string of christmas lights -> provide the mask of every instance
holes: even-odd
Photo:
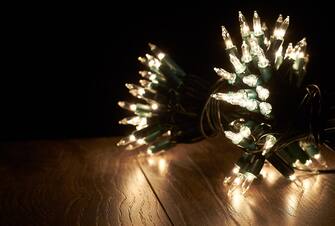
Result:
[[[128,136],[120,140],[117,145],[123,145],[128,150],[132,150],[147,145],[146,153],[151,154],[156,153],[167,149],[180,142],[193,142],[203,138],[199,124],[201,112],[208,95],[210,84],[197,76],[187,74],[166,54],[159,49],[155,44],[148,43],[153,55],[147,54],[143,57],[138,58],[141,63],[148,68],[146,70],[138,72],[142,78],[138,84],[126,84],[130,94],[136,98],[134,103],[122,101],[117,102],[119,106],[134,113],[136,116],[127,117],[119,121],[120,124],[127,125],[133,125],[137,129]]]
[[[306,83],[306,68],[309,58],[306,38],[301,39],[297,44],[288,43],[285,39],[291,18],[279,15],[271,34],[266,25],[255,10],[251,27],[241,11],[238,16],[242,41],[240,52],[227,29],[222,25],[222,36],[231,65],[231,69],[213,68],[220,79],[213,85],[199,77],[185,73],[172,59],[153,44],[148,44],[153,54],[138,58],[148,69],[139,73],[143,79],[137,84],[126,84],[130,94],[136,98],[135,102],[119,101],[119,106],[136,114],[120,120],[120,124],[135,126],[135,130],[128,136],[120,140],[117,145],[125,146],[129,150],[146,146],[146,152],[151,155],[167,149],[180,142],[194,142],[205,137],[221,133],[244,151],[229,176],[225,178],[224,183],[228,188],[228,195],[238,192],[244,194],[260,173],[265,163],[269,163],[285,177],[300,186],[301,182],[297,178],[297,171],[308,171],[314,173],[335,171],[328,168],[320,150],[320,145],[325,144],[332,146],[335,142],[335,105],[333,101],[321,102],[321,91],[317,85]],[[335,97],[333,92],[327,98],[331,100]],[[319,122],[322,115],[325,120]]]
[[[321,93],[318,86],[312,84],[308,85],[304,83],[309,56],[306,52],[307,46],[306,38],[301,39],[296,45],[285,43],[285,35],[290,22],[288,16],[284,19],[280,14],[270,37],[266,24],[262,22],[256,10],[253,15],[252,30],[241,11],[238,15],[242,40],[241,51],[238,51],[227,29],[222,25],[222,35],[226,48],[226,52],[233,67],[233,73],[221,68],[213,68],[220,78],[213,90],[202,114],[202,122],[206,121],[216,133],[223,132],[225,136],[244,151],[241,157],[235,165],[230,176],[225,178],[224,182],[228,187],[228,194],[232,194],[236,191],[244,193],[248,190],[254,179],[258,177],[265,162],[271,163],[282,175],[299,184],[296,174],[296,170],[305,170],[317,173],[319,169],[325,169],[327,165],[320,152],[319,145],[319,132],[310,117],[320,114],[316,111],[320,104],[320,97]]]

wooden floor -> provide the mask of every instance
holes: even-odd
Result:
[[[211,225],[335,225],[335,175],[331,174],[302,178],[304,190],[283,178],[268,165],[264,171],[265,178],[255,182],[245,197],[241,196],[227,197],[225,188],[222,183],[225,176],[229,175],[233,163],[238,157],[238,150],[232,145],[219,138],[209,139],[196,144],[182,144],[158,156],[148,157],[137,151],[126,151],[114,146],[118,138],[53,141],[38,141],[7,143],[0,143],[0,225],[13,225],[17,226],[32,225],[72,225]],[[335,153],[330,153],[328,163],[335,166]]]

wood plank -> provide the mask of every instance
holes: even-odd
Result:
[[[238,157],[239,150],[234,146],[222,138],[222,137],[208,139],[196,144],[182,144],[158,156],[150,157],[143,155],[138,157],[141,166],[172,221],[176,225],[332,225],[335,219],[335,175],[319,175],[302,179],[304,189],[280,176],[271,166],[266,167],[265,174],[267,178],[262,180],[257,180],[245,196],[235,196],[231,198],[226,195],[227,188],[223,186],[223,178],[230,174],[233,164]],[[331,153],[329,162],[335,166],[335,153]]]
[[[126,152],[115,147],[116,138],[102,138],[100,139],[65,141],[43,141],[12,143],[1,144],[0,173],[0,225],[86,225],[172,225],[151,189],[142,172],[138,166],[135,158],[136,152]]]

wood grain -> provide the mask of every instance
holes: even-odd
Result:
[[[58,225],[172,225],[137,164],[135,156],[137,152],[126,152],[115,147],[116,138],[102,138],[100,139],[64,141],[39,141],[1,144],[0,173],[0,225]]]
[[[33,141],[5,143],[0,144],[0,225],[127,225],[274,225],[332,225],[335,220],[335,175],[300,176],[304,189],[283,178],[269,165],[264,168],[264,179],[256,180],[246,196],[226,196],[227,189],[222,183],[225,176],[229,175],[234,161],[239,157],[239,150],[233,145],[218,136],[195,144],[181,144],[168,151],[152,157],[133,151],[127,151],[115,148],[116,138],[108,138],[52,141]],[[330,167],[335,166],[335,153],[325,152]]]
[[[303,184],[304,189],[283,178],[270,166],[266,166],[264,173],[266,179],[255,181],[245,197],[241,196],[226,197],[227,190],[222,183],[225,176],[229,175],[234,162],[238,157],[239,150],[219,137],[200,142],[196,145],[184,144],[151,159],[145,156],[139,157],[140,164],[171,219],[177,225],[333,225],[335,218],[335,175],[323,175],[304,177],[299,177]],[[335,163],[334,153],[328,156],[329,163]],[[164,162],[164,167],[161,166],[160,162]]]

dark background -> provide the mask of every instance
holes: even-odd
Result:
[[[136,58],[148,51],[147,42],[155,43],[172,56],[178,64],[188,72],[210,78],[214,77],[213,66],[224,66],[228,63],[224,50],[220,26],[226,25],[236,43],[240,43],[239,29],[237,13],[240,9],[251,23],[252,14],[255,9],[271,29],[279,13],[290,16],[291,22],[287,36],[295,43],[306,35],[310,56],[309,73],[310,79],[320,83],[323,89],[331,89],[333,78],[333,59],[334,45],[331,41],[333,23],[332,14],[327,14],[327,6],[321,3],[291,2],[244,3],[239,1],[230,4],[225,1],[220,4],[192,5],[181,7],[177,3],[157,2],[152,6],[143,5],[139,7],[133,5],[113,7],[109,6],[100,6],[96,7],[86,6],[49,6],[27,11],[23,14],[18,12],[5,19],[4,23],[8,30],[4,35],[9,39],[2,45],[9,49],[4,55],[3,68],[0,84],[1,99],[0,140],[7,140],[108,136],[123,134],[130,129],[118,125],[117,121],[128,114],[116,106],[118,100],[130,98],[124,85],[125,82],[136,82],[140,79],[137,71],[142,68]]]

